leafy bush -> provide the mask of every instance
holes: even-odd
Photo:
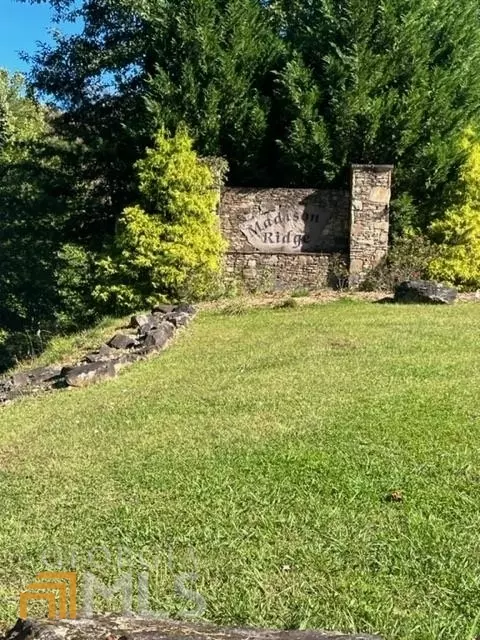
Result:
[[[198,158],[192,147],[192,140],[183,127],[170,139],[162,129],[157,135],[154,149],[147,149],[146,156],[136,164],[143,200],[141,205],[126,208],[120,216],[114,241],[107,254],[98,261],[99,283],[93,292],[96,299],[121,312],[166,299],[200,298],[208,293],[212,280],[220,270],[225,243],[220,233],[216,209],[219,201],[219,190],[215,188],[216,177],[204,161]]]
[[[348,285],[349,279],[349,266],[346,257],[340,253],[336,253],[331,256],[329,265],[328,280],[328,284],[333,288],[342,292]]]
[[[430,264],[429,271],[430,277],[467,288],[480,288],[480,142],[475,136],[473,132],[469,130],[460,145],[468,153],[467,158],[461,170],[457,198],[457,204],[448,210],[443,218],[434,222],[430,227],[430,232],[433,239],[439,244],[437,254]]]
[[[94,285],[93,278],[93,256],[82,246],[67,243],[63,245],[57,255],[58,263],[56,275],[58,302],[58,310],[56,314],[56,328],[64,330],[76,329],[80,326],[84,326],[95,318],[96,313],[92,299],[91,292]]]
[[[414,202],[412,196],[407,193],[399,194],[391,203],[390,208],[390,227],[391,233],[394,237],[398,237],[407,234],[416,227],[419,219],[419,213],[418,208]]]
[[[393,245],[385,259],[373,270],[369,273],[362,286],[363,290],[371,291],[380,290],[391,291],[400,282],[412,279],[423,279],[428,277],[429,265],[435,255],[436,249],[425,236],[419,235],[412,232],[396,238]]]

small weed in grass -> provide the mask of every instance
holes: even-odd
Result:
[[[222,307],[221,312],[223,315],[230,316],[242,315],[248,312],[250,307],[245,299],[241,297],[229,301],[226,305]]]
[[[291,297],[294,298],[309,297],[310,293],[309,289],[305,288],[298,288],[291,292]]]
[[[273,308],[280,309],[288,309],[297,308],[299,305],[297,301],[297,300],[292,297],[290,297],[275,304]]]

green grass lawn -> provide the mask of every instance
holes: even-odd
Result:
[[[122,572],[117,551],[121,546],[138,555],[123,563],[136,573],[148,564],[152,607],[175,615],[190,604],[174,590],[174,575],[196,572],[187,585],[207,602],[204,618],[225,624],[379,632],[388,640],[470,640],[480,629],[480,305],[462,304],[449,308],[383,305],[345,300],[328,304],[282,309],[257,309],[233,316],[217,311],[203,312],[171,348],[158,358],[125,370],[118,379],[86,390],[64,391],[15,403],[0,410],[0,618],[10,623],[17,614],[19,592],[39,571],[68,565],[73,552],[81,584],[89,570],[108,583]],[[384,496],[394,489],[402,493],[403,502],[387,502]]]

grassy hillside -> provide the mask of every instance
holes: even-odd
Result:
[[[234,316],[214,311],[203,312],[177,343],[160,357],[125,370],[117,380],[81,391],[65,391],[8,405],[0,411],[0,617],[9,623],[16,617],[19,591],[38,571],[76,564],[81,584],[89,570],[108,583],[128,568],[136,574],[148,567],[152,608],[175,615],[193,603],[179,593],[181,584],[200,594],[206,603],[205,618],[221,623],[375,631],[395,640],[467,639],[479,632],[480,486],[480,305],[462,304],[449,308],[383,305],[342,300],[330,304],[272,310],[258,309]],[[396,489],[404,500],[386,502],[385,496]]]

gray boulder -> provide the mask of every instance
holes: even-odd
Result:
[[[171,323],[176,327],[184,327],[189,323],[192,318],[192,316],[185,312],[178,311],[174,311],[165,315],[165,320]]]
[[[153,307],[152,312],[153,314],[157,313],[164,314],[168,313],[174,310],[175,309],[174,305],[168,304],[158,304]]]
[[[148,324],[150,316],[146,314],[138,314],[140,315],[136,315],[132,316],[129,326],[131,328],[137,329],[143,325]]]
[[[90,353],[85,356],[83,360],[85,362],[98,362],[107,360],[112,359],[118,357],[118,349],[111,347],[106,344],[102,344],[98,350]]]
[[[124,617],[111,615],[92,618],[53,620],[26,620],[18,619],[14,627],[7,632],[3,640],[100,640],[105,638],[115,640],[216,640],[220,639],[227,640],[382,640],[377,636],[362,634],[348,634],[316,630],[276,630],[256,628],[227,628],[201,622],[197,623],[158,618],[134,616]]]
[[[458,293],[456,289],[451,287],[446,286],[434,281],[422,280],[413,280],[403,282],[395,287],[394,298],[394,302],[405,303],[449,304],[453,304],[457,297]]]
[[[193,316],[196,314],[196,310],[194,306],[190,304],[186,303],[181,303],[175,307],[175,311],[178,312],[186,313],[191,316]]]
[[[112,360],[107,361],[97,362],[84,364],[65,370],[65,381],[68,386],[77,387],[83,387],[115,377],[117,372]]]
[[[45,366],[36,368],[31,370],[27,372],[32,384],[39,384],[52,381],[60,376],[62,367],[57,365],[53,365],[51,366]]]
[[[116,373],[126,366],[127,366],[145,358],[146,357],[137,350],[129,353],[125,353],[114,359],[110,361],[114,368]]]
[[[138,335],[145,335],[150,332],[156,329],[161,325],[164,320],[164,314],[152,314],[147,317],[147,322],[138,328]]]
[[[52,366],[43,366],[15,374],[11,377],[11,385],[16,389],[28,386],[38,386],[53,381],[61,376],[62,368],[63,367],[54,365]]]
[[[162,349],[172,337],[174,332],[174,326],[169,322],[164,322],[157,329],[150,332],[145,338],[144,343],[144,347],[155,347],[158,349]]]
[[[17,389],[23,387],[28,386],[30,383],[29,378],[27,372],[20,372],[16,374],[15,374],[11,377],[11,381],[12,387]]]
[[[115,349],[127,349],[132,347],[136,345],[137,341],[135,336],[132,336],[120,333],[118,333],[108,342],[108,346],[109,346]]]

